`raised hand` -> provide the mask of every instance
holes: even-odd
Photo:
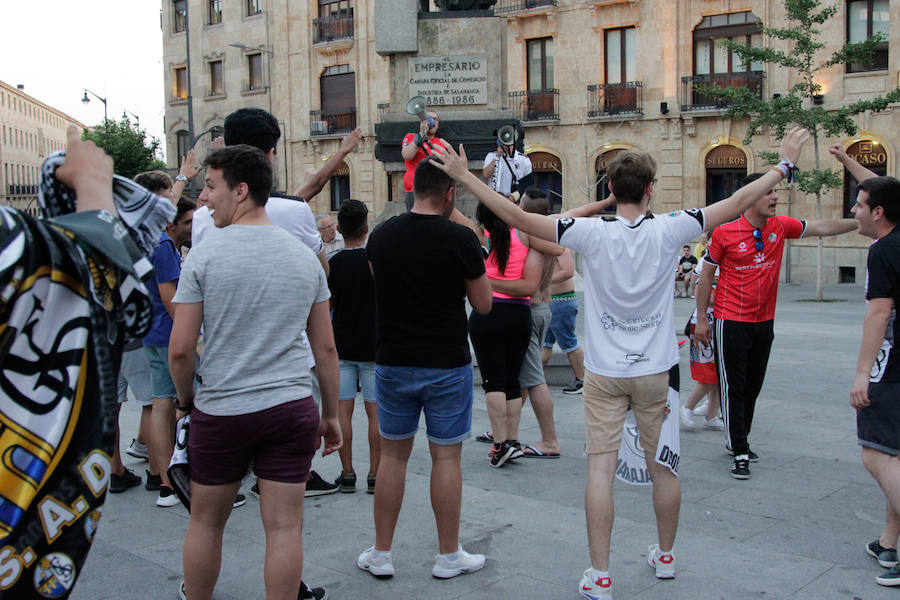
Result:
[[[449,143],[442,139],[444,146],[443,150],[436,145],[433,153],[430,159],[434,165],[448,174],[455,180],[459,181],[469,172],[467,159],[463,145],[459,144],[459,155],[455,152]]]
[[[803,146],[811,136],[810,132],[806,128],[794,127],[783,139],[781,143],[780,155],[782,159],[787,159],[792,163],[796,164]]]
[[[363,137],[363,132],[361,128],[358,127],[342,139],[339,151],[345,154],[349,154],[356,146]]]

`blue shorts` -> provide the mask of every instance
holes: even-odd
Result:
[[[471,365],[449,369],[386,366],[375,365],[379,427],[382,437],[389,440],[405,440],[413,437],[417,433],[420,414],[424,409],[427,438],[437,445],[454,445],[467,439],[471,432],[473,393],[473,369]]]
[[[354,400],[357,392],[357,381],[361,387],[364,402],[375,402],[376,398],[375,367],[375,362],[341,360],[339,361],[340,373],[340,388],[338,400]]]
[[[578,302],[577,297],[553,299],[550,304],[550,309],[552,316],[549,329],[542,345],[547,348],[552,348],[554,343],[558,343],[562,351],[567,354],[579,348],[579,346],[575,331]]]
[[[153,398],[176,398],[176,390],[169,371],[168,352],[168,346],[146,346],[145,344],[144,348],[150,368],[151,384]]]

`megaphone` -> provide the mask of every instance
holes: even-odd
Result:
[[[497,139],[499,144],[506,146],[511,146],[515,144],[518,138],[518,133],[516,129],[513,125],[507,125],[500,128],[497,132]]]
[[[428,121],[430,127],[434,127],[434,121],[426,112],[427,105],[426,104],[426,99],[422,96],[414,96],[407,101],[405,108],[407,113],[411,115],[416,115],[420,121]]]

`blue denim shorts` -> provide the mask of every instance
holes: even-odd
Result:
[[[554,343],[558,343],[562,351],[567,354],[577,349],[579,346],[575,331],[578,308],[578,298],[568,298],[566,299],[555,299],[550,302],[550,309],[552,316],[549,329],[546,334],[543,344],[544,347],[552,348]]]
[[[144,348],[150,368],[151,384],[153,398],[176,398],[176,390],[169,371],[168,354],[168,346],[144,346]]]
[[[420,414],[424,410],[427,437],[431,442],[441,445],[453,445],[466,440],[471,432],[473,393],[473,370],[471,365],[450,369],[403,367],[376,365],[375,369],[379,426],[382,437],[389,440],[405,440],[413,437],[417,433]]]
[[[340,359],[339,363],[340,371],[340,383],[339,400],[354,400],[357,392],[357,381],[361,387],[364,402],[375,402],[376,398],[375,367],[374,361],[352,361]]]

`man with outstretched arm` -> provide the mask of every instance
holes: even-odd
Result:
[[[712,336],[720,387],[722,410],[726,435],[726,449],[734,455],[730,473],[736,480],[750,479],[749,463],[758,461],[759,457],[750,447],[748,437],[752,423],[757,398],[762,388],[774,333],[773,327],[781,260],[786,239],[814,236],[832,236],[857,229],[853,219],[804,221],[776,214],[777,192],[773,185],[763,196],[744,210],[739,217],[712,231],[699,282],[695,291],[699,315],[706,314],[712,282],[718,267],[720,273],[714,307],[715,332]],[[695,339],[704,344],[710,344],[710,326],[705,319],[699,319],[695,329]],[[753,173],[744,178],[744,186],[763,178],[763,173]]]
[[[610,188],[617,200],[615,218],[588,219],[554,218],[524,212],[493,191],[468,170],[465,153],[461,146],[459,156],[450,148],[442,155],[440,167],[465,186],[510,226],[581,252],[584,256],[586,332],[584,396],[588,474],[585,502],[591,564],[579,582],[578,593],[590,600],[608,600],[612,598],[609,571],[610,539],[613,521],[613,483],[624,420],[629,403],[633,408],[653,483],[653,498],[659,541],[648,548],[648,561],[659,579],[675,577],[674,547],[680,504],[680,483],[671,470],[653,460],[666,406],[669,368],[678,363],[671,285],[671,260],[682,245],[705,231],[736,217],[791,171],[809,132],[795,127],[781,144],[782,162],[760,180],[738,191],[735,195],[712,206],[665,215],[648,214],[656,173],[656,162],[646,153],[631,151],[622,152],[608,165]]]

